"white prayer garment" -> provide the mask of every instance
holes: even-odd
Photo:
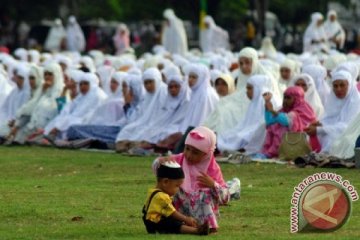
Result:
[[[345,32],[341,25],[340,24],[337,19],[337,14],[334,10],[330,10],[327,15],[327,19],[324,24],[325,34],[326,32],[327,38],[329,41],[330,47],[336,49],[337,47],[341,50],[344,46],[346,38],[345,37]],[[334,41],[330,41],[330,39],[333,39],[339,42],[338,47],[337,45]],[[333,20],[330,18],[334,18]]]
[[[186,80],[185,81],[181,75],[173,75],[168,77],[167,84],[176,85],[181,88],[179,94],[175,97],[168,93],[167,100],[163,103],[160,114],[157,118],[153,120],[153,124],[149,125],[148,130],[143,133],[142,140],[155,144],[164,139],[172,134],[176,133],[181,131],[182,122],[187,118],[187,114],[190,107],[191,91]]]
[[[153,81],[155,86],[154,92],[149,92],[147,91],[144,98],[139,105],[139,118],[135,121],[126,125],[119,133],[116,140],[117,142],[126,140],[133,141],[139,141],[142,134],[143,129],[146,129],[149,124],[151,124],[153,119],[160,115],[161,109],[162,104],[166,101],[167,97],[167,88],[166,84],[162,81],[161,72],[156,68],[148,68],[143,74],[142,78],[145,85],[145,81]]]
[[[68,20],[68,24],[66,29],[66,33],[67,47],[68,51],[81,52],[85,50],[86,43],[85,41],[85,37],[83,32],[75,17],[74,16],[70,16]]]
[[[360,112],[360,95],[357,89],[354,81],[350,73],[343,70],[341,70],[336,72],[332,73],[332,81],[333,83],[338,80],[346,81],[348,84],[348,90],[345,97],[341,99],[337,97],[333,90],[331,93],[325,106],[325,112],[324,117],[319,121],[323,126],[317,127],[317,135],[321,144],[322,148],[321,152],[328,153],[331,147],[336,140],[344,133],[349,126],[351,122],[355,119]]]
[[[56,19],[54,22],[54,24],[50,29],[45,42],[44,47],[47,50],[53,52],[57,52],[61,50],[62,40],[63,42],[66,37],[66,32],[64,28],[60,19]]]
[[[212,17],[207,15],[204,19],[205,27],[205,29],[200,31],[200,45],[203,52],[213,52],[219,49],[228,49],[229,47],[229,37],[228,32],[216,25]]]
[[[104,95],[100,94],[96,75],[92,73],[84,73],[79,84],[86,82],[90,85],[88,92],[84,93],[79,92],[77,96],[73,101],[66,104],[58,116],[51,121],[45,128],[44,134],[47,135],[55,128],[62,132],[66,131],[71,125],[79,124],[83,124],[92,114],[96,109],[105,99]]]
[[[254,75],[247,79],[247,84],[253,88],[253,95],[246,113],[244,119],[233,128],[231,128],[218,135],[218,147],[221,151],[228,150],[234,151],[243,148],[245,149],[247,154],[251,154],[260,152],[263,146],[266,134],[265,113],[265,102],[263,94],[269,93],[271,94],[270,88],[272,87],[272,82],[269,76],[263,75]],[[281,99],[274,94],[271,99],[274,109],[278,110],[281,106]]]
[[[181,132],[184,133],[188,127],[196,127],[201,125],[210,114],[214,111],[217,104],[218,104],[219,98],[215,90],[211,87],[210,80],[210,74],[209,70],[205,65],[201,64],[190,64],[189,68],[185,70],[185,75],[187,78],[191,75],[196,75],[197,79],[195,83],[191,88],[192,92],[190,103],[191,108],[189,110],[185,119],[182,124],[181,128]]]
[[[307,103],[311,106],[315,113],[318,119],[320,119],[323,115],[324,111],[324,107],[322,103],[321,99],[317,91],[315,83],[313,79],[309,74],[303,73],[295,76],[291,82],[291,86],[296,86],[299,80],[304,80],[307,90],[303,92],[305,92],[305,99]]]
[[[302,70],[302,72],[305,73],[309,74],[313,79],[314,80],[317,91],[321,99],[323,106],[325,106],[327,98],[329,95],[331,90],[326,80],[327,78],[327,72],[326,68],[320,65],[313,64],[305,66]]]
[[[183,55],[188,51],[187,37],[183,22],[178,18],[176,16],[173,10],[169,9],[168,9],[164,11],[164,18],[168,20],[168,25],[165,25],[163,30],[162,37],[162,44],[165,48],[168,51],[173,54],[178,54]]]
[[[323,21],[323,17],[321,13],[313,13],[311,16],[311,22],[310,24],[305,31],[303,39],[303,51],[306,52],[311,52],[328,51],[328,45],[327,36],[324,29],[323,24],[319,25],[319,21]]]
[[[242,121],[247,110],[247,108],[250,102],[246,95],[246,83],[247,79],[253,75],[258,74],[265,74],[270,75],[266,70],[259,62],[258,55],[255,49],[247,47],[240,51],[238,58],[246,58],[250,60],[252,65],[250,74],[246,75],[241,72],[241,70],[236,70],[233,74],[237,80],[236,91],[232,94],[221,99],[215,109],[207,118],[203,124],[219,134],[222,132],[235,127],[238,123]]]

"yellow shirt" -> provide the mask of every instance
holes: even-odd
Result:
[[[167,217],[168,217],[173,214],[176,210],[173,205],[171,197],[167,194],[163,192],[159,192],[155,194],[155,195],[152,199],[150,206],[147,212],[146,219],[151,221],[157,223],[160,221],[162,216]],[[149,199],[151,195],[155,190],[159,190],[160,189],[153,188],[149,189],[145,203],[145,208],[146,210]]]

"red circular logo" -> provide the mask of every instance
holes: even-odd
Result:
[[[306,193],[301,203],[303,215],[306,220],[308,224],[317,229],[322,230],[328,231],[335,230],[343,225],[349,217],[351,209],[351,203],[349,198],[345,191],[340,187],[334,184],[328,183],[319,183],[311,187]]]

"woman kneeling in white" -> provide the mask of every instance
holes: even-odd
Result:
[[[321,152],[325,153],[329,153],[331,146],[345,131],[349,126],[352,121],[360,112],[360,95],[356,88],[355,83],[350,73],[344,70],[340,70],[332,74],[332,80],[333,90],[330,95],[325,110],[324,117],[317,123],[310,125],[305,131],[310,135],[317,135],[321,145]]]
[[[261,151],[266,134],[265,113],[265,102],[264,97],[270,97],[274,107],[277,109],[281,106],[281,100],[274,95],[272,95],[270,90],[272,85],[271,80],[267,75],[254,75],[247,80],[247,96],[251,101],[247,110],[244,120],[240,122],[237,126],[223,133],[218,136],[218,147],[220,151],[229,150],[245,150],[247,154],[253,154]]]
[[[83,123],[87,118],[89,118],[98,105],[102,103],[105,99],[99,90],[98,84],[98,80],[95,74],[91,73],[84,73],[80,81],[79,86],[79,94],[72,102],[67,104],[58,116],[49,123],[45,128],[44,134],[48,140],[54,140],[58,134],[66,131],[71,125]]]

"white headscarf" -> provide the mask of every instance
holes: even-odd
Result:
[[[213,52],[217,50],[218,49],[228,49],[229,47],[229,37],[228,32],[216,25],[212,17],[207,15],[204,19],[204,23],[207,23],[209,27],[207,29],[201,30],[200,35],[200,45],[203,52]]]
[[[175,97],[171,96],[168,92],[167,100],[163,103],[160,114],[155,121],[154,118],[153,124],[149,126],[147,130],[142,135],[142,139],[148,142],[153,143],[157,143],[170,135],[181,131],[180,126],[181,128],[182,123],[187,116],[187,113],[190,106],[190,101],[191,91],[187,83],[181,75],[174,75],[169,77],[167,83],[174,82],[180,85],[180,90],[179,94]]]
[[[6,99],[13,89],[14,88],[12,84],[7,80],[7,74],[0,74],[0,87],[1,91],[0,98],[0,108],[1,108]]]
[[[228,95],[229,95],[235,92],[236,88],[235,90],[235,82],[231,75],[229,74],[224,73],[220,73],[220,74],[214,81],[214,85],[216,84],[216,80],[220,78],[221,79],[225,81],[228,87]]]
[[[230,65],[228,60],[222,56],[218,55],[214,55],[216,56],[211,57],[210,62],[210,64],[213,68],[214,69],[218,70],[224,73],[230,73],[229,70],[229,65]]]
[[[234,76],[238,78],[237,83],[237,89],[240,89],[245,90],[247,81],[247,79],[253,75],[258,74],[263,74],[268,73],[264,67],[260,64],[257,51],[254,49],[250,47],[244,47],[239,53],[238,59],[242,58],[242,57],[246,58],[251,59],[252,63],[252,70],[250,74],[248,75],[243,74],[241,70],[237,70],[238,76]]]
[[[28,51],[28,56],[30,56],[31,60],[32,61],[28,61],[35,64],[39,64],[40,62],[40,55],[39,51],[38,51],[34,49]]]
[[[280,64],[270,59],[261,59],[259,62],[266,70],[268,74],[272,81],[272,86],[271,91],[278,97],[282,98],[282,94],[280,86],[278,79],[280,78]]]
[[[83,63],[85,66],[86,67],[88,68],[90,72],[95,72],[95,66],[94,62],[92,58],[88,56],[83,56],[82,58],[81,56],[80,63]]]
[[[217,94],[210,84],[210,76],[209,69],[205,65],[199,64],[191,64],[185,74],[187,78],[191,72],[198,76],[197,81],[194,86],[191,87],[192,93],[190,103],[191,108],[188,112],[186,117],[181,127],[181,132],[185,132],[189,126],[195,127],[200,126],[204,121],[211,113],[215,108],[219,100],[219,98]]]
[[[343,54],[333,54],[335,55],[331,55],[324,61],[323,66],[329,71],[333,70],[338,65],[346,61],[347,60],[345,55]]]
[[[215,83],[216,79],[218,79],[222,73],[222,72],[216,69],[212,69],[211,71],[210,69],[210,78],[212,86],[215,87]],[[235,81],[234,83],[234,90],[235,88]]]
[[[129,85],[129,82],[125,79],[127,79],[128,73],[119,71],[113,74],[112,79],[113,79],[118,83],[118,87],[115,92],[110,92],[112,93],[108,95],[110,96],[108,97],[118,99],[123,99],[122,86],[123,82],[126,82],[127,85]]]
[[[71,51],[81,52],[85,50],[85,46],[86,44],[84,34],[80,26],[77,22],[76,18],[74,16],[70,16],[68,22],[67,28],[66,30],[67,44],[67,48],[70,52]]]
[[[84,72],[80,70],[76,69],[70,69],[72,70],[68,70],[68,75],[70,79],[74,81],[76,85],[77,93],[78,95],[79,89],[79,84],[80,82]]]
[[[269,90],[272,86],[272,82],[269,76],[263,75],[252,75],[246,82],[253,87],[253,97],[245,114],[245,118],[234,127],[218,135],[218,146],[220,150],[238,150],[242,148],[246,149],[247,154],[250,154],[260,152],[262,148],[266,133],[265,114],[265,101],[262,95],[267,92],[272,92]],[[281,105],[281,100],[273,94],[272,101],[274,109],[279,109]]]
[[[56,63],[52,63],[44,67],[44,72],[49,72],[53,74],[54,78],[53,85],[44,91],[41,92],[41,95],[34,108],[33,108],[30,121],[27,126],[29,129],[33,129],[44,128],[47,124],[50,121],[58,114],[56,99],[60,96],[64,85],[64,81],[62,71],[60,65]]]
[[[22,62],[28,62],[28,51],[26,49],[22,48],[17,48],[14,52],[14,56]]]
[[[173,54],[172,56],[173,62],[175,65],[179,67],[181,71],[183,71],[185,66],[189,63],[189,61],[180,55],[178,54]]]
[[[295,76],[291,82],[291,85],[295,87],[296,83],[299,79],[303,79],[304,80],[306,85],[307,85],[307,90],[305,93],[305,99],[310,105],[313,109],[318,119],[322,117],[324,112],[324,108],[321,100],[316,88],[315,83],[313,79],[309,74],[303,73]]]
[[[262,42],[260,50],[265,56],[266,58],[270,58],[271,59],[276,60],[277,55],[277,51],[274,45],[273,44],[272,39],[269,37],[265,37],[262,41]]]
[[[92,57],[94,60],[96,66],[99,66],[103,64],[104,60],[104,55],[102,51],[98,50],[97,50],[93,49],[95,50],[90,50],[88,53],[88,55]]]
[[[133,141],[139,141],[142,134],[142,129],[146,129],[147,125],[152,123],[152,120],[157,117],[160,113],[162,104],[164,103],[167,97],[167,88],[165,83],[163,83],[160,71],[156,68],[149,68],[144,72],[142,77],[143,81],[148,80],[153,80],[155,84],[155,92],[151,93],[147,92],[139,107],[141,112],[140,117],[134,122],[127,125],[120,132],[117,137],[116,141],[130,140]]]
[[[240,70],[235,70],[232,74],[237,80],[236,91],[232,94],[221,99],[217,106],[213,112],[205,121],[203,125],[210,128],[215,132],[220,133],[227,130],[227,129],[234,128],[238,123],[242,121],[244,117],[250,102],[246,95],[246,89],[247,79],[253,75],[258,74],[263,74],[270,75],[266,70],[259,62],[257,51],[255,49],[248,47],[244,47],[240,52],[238,58],[244,57],[252,60],[252,72],[248,75],[243,74]]]
[[[354,82],[356,83],[359,75],[359,65],[354,62],[347,61],[340,64],[335,68],[331,74],[338,71],[344,70],[350,73],[353,81]]]
[[[325,112],[324,116],[320,121],[322,125],[321,127],[318,127],[318,135],[320,142],[322,146],[322,152],[328,152],[332,144],[345,130],[349,125],[352,120],[360,113],[360,95],[357,89],[354,81],[350,73],[343,70],[341,70],[336,72],[332,73],[332,82],[339,80],[343,80],[347,81],[349,85],[347,94],[345,98],[341,99],[337,98],[334,92],[332,91],[328,99],[327,103],[325,107]]]
[[[118,126],[118,122],[125,116],[124,108],[123,110],[124,103],[122,91],[122,85],[124,81],[129,87],[129,81],[126,80],[128,74],[124,72],[115,72],[112,78],[118,83],[118,87],[115,92],[111,92],[111,94],[109,94],[109,98],[100,105],[97,108],[87,122],[87,124],[96,125]]]
[[[143,100],[145,95],[145,91],[143,82],[140,76],[132,74],[129,74],[125,77],[124,81],[128,83],[129,89],[132,93],[133,98],[127,111],[116,123],[115,125],[118,126],[123,127],[130,123],[134,122],[138,119],[140,118],[142,113],[140,104]]]
[[[11,92],[6,99],[0,110],[0,123],[2,124],[6,124],[7,126],[8,121],[13,120],[15,120],[16,114],[16,113],[20,108],[20,107],[28,101],[30,97],[30,93],[29,76],[30,70],[28,66],[24,63],[17,66],[17,76],[22,77],[23,79],[23,84],[21,88],[20,89],[17,85]]]
[[[291,80],[297,73],[298,75],[298,69],[297,65],[295,61],[290,59],[286,59],[280,66],[280,71],[282,67],[283,68],[286,68],[290,70],[290,75],[289,79],[286,80],[282,78],[281,74],[280,76],[279,83],[279,86],[281,93],[284,93],[288,86],[289,86]]]
[[[132,102],[130,104],[130,108],[126,115],[128,116],[129,122],[132,122],[138,119],[141,115],[142,111],[141,107],[141,103],[143,103],[144,98],[146,94],[146,92],[141,76],[136,75],[132,74],[129,74],[126,79],[129,83],[129,91],[131,91],[133,96]]]
[[[314,65],[316,64],[312,65],[309,65],[305,66],[302,70],[303,73],[306,73],[310,75],[313,79],[314,80],[317,91],[318,92],[321,99],[323,105],[325,106],[326,104],[326,100],[329,95],[331,90],[329,86],[326,81],[327,76],[327,72],[326,68],[320,65]]]
[[[113,67],[105,65],[98,67],[97,72],[97,73],[99,77],[102,88],[107,95],[110,95],[111,93],[110,86],[110,82],[115,71]]]
[[[21,116],[26,116],[24,115],[30,116],[40,98],[42,94],[43,83],[44,81],[43,74],[43,70],[42,68],[35,65],[30,66],[30,71],[29,76],[33,76],[35,77],[36,85],[36,89],[33,91],[32,98],[26,103],[17,111],[16,116],[18,118]]]
[[[54,22],[54,24],[51,28],[47,36],[44,46],[45,49],[49,51],[53,51],[57,52],[61,50],[61,43],[66,36],[66,33],[64,28],[60,19],[56,19]]]
[[[176,16],[173,10],[171,9],[166,9],[163,14],[165,19],[166,18],[169,22],[169,26],[164,26],[163,32],[162,35],[162,45],[164,46],[166,50],[173,54],[176,53],[182,55],[186,53],[188,49],[187,38],[186,32],[182,21],[178,18]]]
[[[67,69],[71,68],[72,64],[72,59],[69,57],[62,54],[57,54],[55,58],[59,64],[64,64],[66,66],[66,70]]]
[[[83,82],[88,82],[90,86],[89,91],[84,94],[80,92],[72,102],[67,103],[59,115],[48,124],[45,128],[44,134],[49,134],[52,129],[55,128],[61,131],[65,131],[72,125],[85,123],[96,109],[105,99],[103,95],[99,94],[98,85],[95,74],[91,73],[83,73],[80,83]]]
[[[162,70],[162,74],[164,75],[166,80],[171,76],[177,75],[181,75],[181,71],[180,71],[179,67],[178,67],[172,63],[171,63]]]
[[[107,101],[97,107],[95,111],[94,111],[92,115],[84,124],[94,125],[109,126],[118,126],[122,127],[123,125],[118,121],[120,121],[124,118],[125,114],[123,107],[124,106],[124,102],[123,100],[115,99],[108,99]]]
[[[317,26],[318,21],[323,19],[323,17],[321,13],[316,12],[311,15],[311,22],[310,24],[305,31],[303,41],[303,46],[304,44],[303,51],[306,52],[314,52],[322,50],[322,49],[326,50],[328,49],[327,42],[327,37],[323,26]],[[325,40],[325,42],[323,43],[319,43],[315,44],[311,42],[314,40],[316,41]]]
[[[12,80],[14,75],[14,69],[15,71],[17,64],[18,66],[18,61],[13,58],[12,57],[7,55],[7,56],[4,57],[3,61],[3,65],[6,66],[7,72],[7,78],[6,78],[9,84],[14,88],[15,86],[15,82]]]
[[[122,85],[124,81],[129,87],[129,81],[127,80],[128,74],[124,72],[115,72],[112,78],[118,83],[118,87],[115,92],[111,92],[106,100],[102,104],[98,106],[89,119],[85,124],[95,125],[118,126],[123,126],[126,121],[126,117],[124,109],[124,101],[122,91]]]
[[[174,82],[180,86],[180,90],[179,94],[175,97],[174,97],[169,94],[167,95],[166,108],[173,111],[176,109],[185,102],[189,102],[190,100],[191,94],[191,90],[186,80],[180,75],[172,75],[167,79],[166,83],[169,84],[172,82]]]
[[[335,37],[337,41],[340,41],[340,49],[343,49],[346,38],[345,40],[345,32],[341,25],[340,24],[337,19],[337,13],[333,10],[330,10],[327,15],[327,19],[324,24],[324,28],[328,39],[333,38]],[[336,44],[331,41],[330,40],[330,45],[335,48],[336,48]],[[334,21],[332,21],[330,20],[331,16],[335,16],[336,18]]]

